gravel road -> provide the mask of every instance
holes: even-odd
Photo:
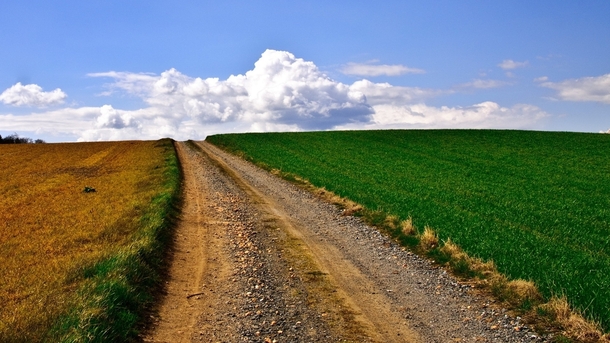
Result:
[[[160,304],[153,326],[141,339],[148,342],[512,342],[547,342],[545,338],[534,333],[494,303],[472,291],[471,286],[459,282],[442,269],[402,248],[391,240],[354,217],[342,215],[340,210],[309,193],[205,142],[193,144],[176,143],[184,173],[185,202],[181,219],[178,225],[166,293]]]

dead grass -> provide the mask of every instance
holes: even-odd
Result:
[[[424,230],[419,236],[420,241],[419,245],[422,250],[424,251],[428,251],[438,247],[439,243],[439,240],[437,235],[435,231],[428,226],[425,226]]]
[[[339,196],[334,193],[323,188],[317,188],[312,185],[306,180],[300,179],[300,183],[304,185],[309,189],[313,191],[313,193],[322,198],[342,208],[342,215],[346,216],[354,214],[363,210],[362,206],[348,199]]]
[[[484,261],[478,258],[472,257],[466,253],[456,244],[450,239],[449,239],[440,246],[440,251],[446,255],[450,260],[450,265],[454,265],[460,264],[461,268],[466,268],[475,274],[472,275],[478,275],[485,278],[493,278],[494,275],[499,274],[493,261]]]
[[[70,305],[72,293],[80,284],[79,270],[106,255],[126,242],[138,226],[140,215],[156,193],[162,175],[163,151],[155,147],[156,142],[109,142],[97,143],[22,145],[0,145],[0,236],[0,304],[0,341],[37,341],[49,327],[53,319]],[[85,186],[96,188],[96,192],[87,193],[83,192]]]
[[[394,230],[399,227],[400,227],[400,221],[398,217],[393,215],[387,215],[385,219],[383,225],[392,230]]]
[[[400,223],[401,232],[406,236],[413,236],[417,233],[411,217],[408,218]]]
[[[542,296],[533,282],[528,280],[516,279],[508,282],[507,287],[510,291],[517,298],[532,301],[539,302],[543,300]]]
[[[441,248],[441,251],[451,257],[455,259],[459,259],[468,257],[466,253],[457,245],[450,239],[448,239],[443,245]]]
[[[610,342],[610,334],[603,335],[599,324],[585,319],[581,314],[571,308],[566,298],[564,297],[552,297],[550,301],[540,306],[540,309],[545,311],[561,326],[564,331],[563,333],[570,338],[575,339],[581,342],[594,343],[599,342],[606,343]]]

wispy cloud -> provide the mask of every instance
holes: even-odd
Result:
[[[512,70],[525,67],[529,65],[529,61],[520,62],[507,59],[498,64],[499,67],[504,70]]]
[[[488,101],[470,106],[460,107],[449,107],[445,106],[439,107],[429,106],[423,103],[400,106],[390,105],[380,105],[374,106],[375,111],[370,122],[359,128],[374,129],[439,128],[474,128],[478,129],[489,128],[514,129],[531,127],[550,115],[534,105],[520,104],[509,108],[503,107],[496,103]],[[354,125],[349,124],[340,128],[347,129],[356,129]]]
[[[13,106],[47,107],[53,105],[62,104],[67,97],[67,96],[62,90],[58,88],[52,91],[48,92],[43,91],[41,87],[35,84],[22,85],[19,81],[18,83],[7,89],[0,94],[0,100],[5,104]]]
[[[416,87],[412,87],[394,86],[388,83],[374,83],[368,80],[355,81],[349,88],[353,91],[365,95],[368,105],[389,104],[402,105],[421,101],[425,99],[440,95],[447,92],[441,90],[427,89]]]
[[[82,131],[90,128],[91,124],[100,113],[100,107],[82,107],[80,108],[64,108],[39,112],[34,112],[26,115],[4,114],[0,114],[0,123],[2,123],[2,129],[6,131],[26,132],[61,133],[78,137]]]
[[[469,89],[488,89],[497,88],[509,85],[511,83],[504,81],[488,79],[476,79],[470,82],[458,85],[453,88],[458,90]]]
[[[560,100],[573,101],[585,101],[598,102],[610,104],[610,73],[595,77],[586,77],[574,79],[569,79],[559,82],[543,82],[540,85],[557,91],[557,96]]]
[[[373,64],[377,62],[376,60],[365,63],[347,63],[341,70],[342,73],[347,75],[364,76],[379,76],[383,75],[390,76],[396,76],[406,74],[422,74],[426,72],[422,69],[412,68],[399,64],[395,65],[379,64]]]

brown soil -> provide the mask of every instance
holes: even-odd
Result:
[[[341,215],[341,211],[309,193],[207,143],[192,144],[178,143],[178,150],[184,173],[185,200],[181,219],[178,226],[167,286],[152,328],[142,339],[148,342],[307,342],[520,342],[545,341],[491,301],[473,293],[470,286],[460,283],[441,269],[401,248],[382,234],[353,217]]]

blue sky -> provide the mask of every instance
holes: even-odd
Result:
[[[610,1],[419,1],[230,1],[214,2],[205,1],[13,1],[0,4],[0,135],[14,133],[50,141],[153,139],[169,136],[178,139],[201,139],[210,134],[222,132],[398,128],[490,128],[602,132],[610,128]]]

